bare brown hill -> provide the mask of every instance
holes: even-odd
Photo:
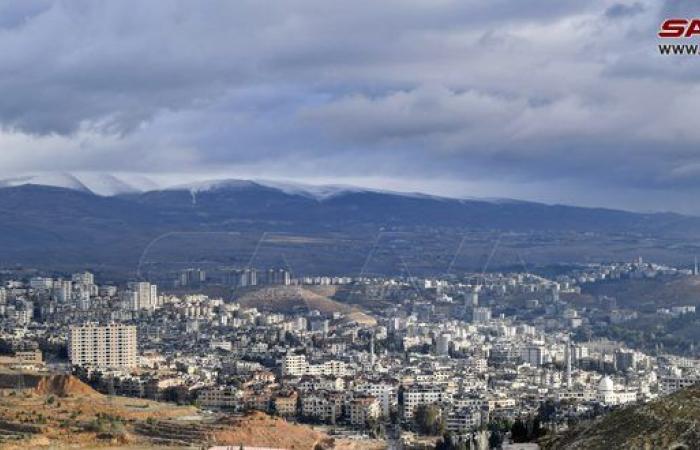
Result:
[[[79,449],[106,448],[114,450],[197,448],[219,445],[271,447],[291,450],[312,449],[333,449],[341,443],[310,427],[293,423],[258,412],[245,415],[207,414],[192,406],[181,406],[142,399],[103,395],[96,392],[73,376],[60,374],[42,376],[23,374],[22,379],[28,381],[22,390],[6,389],[0,396],[0,448],[13,450],[70,448]],[[18,381],[9,374],[4,374],[6,384],[13,386]],[[370,448],[341,446],[340,448]]]
[[[254,412],[243,417],[236,417],[225,420],[226,426],[215,432],[215,441],[221,445],[238,445],[242,444],[250,446],[282,448],[293,450],[321,448],[333,448],[333,440],[324,434],[313,430],[307,426],[292,424],[280,418],[272,417],[260,412]]]
[[[376,324],[376,320],[368,314],[356,307],[342,303],[303,287],[297,286],[268,286],[243,293],[237,300],[244,307],[254,307],[264,310],[282,312],[289,312],[300,309],[317,310],[325,314],[331,314],[336,312],[344,314],[348,320],[354,321],[365,324]],[[335,292],[330,289],[328,293]]]
[[[72,396],[86,396],[93,397],[102,395],[74,376],[70,375],[52,375],[41,378],[34,390],[37,395],[55,395],[63,397]]]

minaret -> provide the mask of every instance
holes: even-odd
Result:
[[[694,266],[693,275],[697,276],[698,274],[698,260],[697,256],[695,256],[694,261]]]
[[[375,363],[375,346],[374,333],[371,334],[370,345],[370,362],[373,367]]]
[[[572,384],[572,363],[571,346],[571,342],[567,339],[565,352],[567,368],[567,376],[566,380],[567,388],[571,390]]]

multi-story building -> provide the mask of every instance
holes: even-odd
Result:
[[[41,350],[37,349],[33,350],[19,351],[15,352],[15,357],[20,363],[25,364],[43,364],[43,356]]]
[[[445,427],[448,432],[459,434],[475,429],[481,425],[481,417],[482,415],[479,409],[471,408],[463,408],[450,411],[446,416]]]
[[[266,281],[268,285],[289,285],[291,282],[291,277],[289,271],[282,269],[272,269],[272,268],[267,271]]]
[[[381,413],[385,418],[389,418],[392,407],[396,406],[398,401],[397,386],[388,383],[364,382],[355,386],[354,391],[368,394],[378,399],[381,409]]]
[[[436,349],[438,354],[444,356],[449,354],[449,350],[451,339],[451,335],[448,333],[443,333],[438,337],[437,342]]]
[[[301,400],[301,415],[305,417],[317,419],[328,422],[334,422],[340,415],[342,411],[333,399],[329,399],[322,393],[312,394],[304,395]]]
[[[112,324],[102,326],[95,324],[87,324],[83,325],[70,327],[68,349],[70,361],[74,365],[104,368],[131,368],[136,366],[137,344],[136,327],[132,325]]]
[[[307,368],[307,374],[321,376],[330,376],[334,377],[339,376],[341,377],[350,375],[346,362],[331,359],[318,364],[310,364]]]
[[[305,355],[286,355],[283,360],[282,367],[282,371],[283,375],[290,376],[301,376],[307,373],[308,365]]]
[[[30,287],[35,290],[48,290],[52,288],[54,282],[52,278],[42,277],[32,277],[29,281]]]
[[[350,421],[351,424],[361,426],[378,419],[381,414],[381,410],[379,402],[375,397],[369,396],[364,396],[353,399],[349,402],[348,406]]]
[[[404,391],[403,400],[404,398],[403,415],[406,420],[409,420],[413,418],[415,408],[419,405],[424,404],[428,405],[446,402],[452,399],[452,395],[442,388],[436,387],[430,387],[417,386],[408,388]]]
[[[286,393],[278,393],[275,397],[273,401],[274,408],[277,414],[281,416],[286,417],[295,416],[297,412],[298,394],[293,391]]]
[[[130,298],[131,308],[133,310],[148,309],[154,310],[158,305],[157,286],[148,282],[132,282],[128,284],[129,291],[133,293]]]
[[[224,386],[226,387],[215,387],[201,390],[198,394],[197,399],[200,404],[204,407],[219,408],[225,408],[236,409],[241,404],[240,399],[240,393],[235,387]]]
[[[197,287],[206,281],[206,272],[203,270],[194,268],[190,268],[185,270],[181,272],[178,281],[178,285],[185,287]]]
[[[491,320],[491,309],[487,307],[474,307],[473,310],[473,323],[483,323],[487,322]]]
[[[693,374],[686,374],[674,373],[676,374],[665,375],[660,378],[659,383],[659,392],[663,395],[669,395],[681,389],[692,386],[700,382],[700,376]]]
[[[63,280],[55,280],[53,284],[53,296],[57,301],[62,303],[66,303],[70,301],[72,297],[72,282]]]
[[[232,269],[226,271],[224,275],[224,280],[225,284],[230,285],[236,287],[244,287],[255,286],[258,284],[257,279],[257,269]]]
[[[615,368],[621,371],[625,371],[629,369],[634,369],[637,363],[637,352],[630,350],[625,350],[621,349],[614,353],[614,360]]]
[[[543,365],[544,361],[545,349],[543,345],[530,345],[521,349],[520,356],[522,361],[527,364],[534,367],[538,367]]]
[[[77,284],[82,285],[93,285],[94,283],[94,276],[92,273],[88,272],[84,272],[82,273],[76,273],[72,275],[72,281]]]

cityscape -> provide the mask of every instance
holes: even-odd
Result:
[[[41,276],[14,279],[10,270],[3,273],[4,286],[0,291],[3,352],[12,355],[4,364],[3,390],[32,388],[25,374],[69,373],[105,396],[122,396],[196,406],[210,414],[197,420],[203,430],[222,415],[261,412],[320,429],[334,438],[348,440],[363,448],[493,448],[527,448],[513,446],[562,431],[626,405],[652,401],[691,386],[700,381],[700,358],[675,354],[658,347],[651,352],[590,333],[591,326],[639,320],[639,313],[617,305],[615,297],[601,296],[585,302],[583,292],[598,284],[647,279],[700,280],[697,265],[684,269],[638,260],[631,262],[591,264],[549,278],[529,272],[464,273],[443,278],[296,276],[285,268],[228,268],[219,279],[210,279],[203,269],[191,268],[179,272],[167,287],[133,280],[122,285],[104,284],[90,272],[77,272],[63,277]],[[696,315],[694,303],[658,308],[655,315],[682,319]],[[200,445],[200,434],[156,438],[160,443]],[[354,305],[329,299],[344,289],[349,300],[363,298]],[[136,433],[159,436],[156,423]],[[214,297],[203,293],[213,288],[225,290],[226,297]]]

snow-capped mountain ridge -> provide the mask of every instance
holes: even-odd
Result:
[[[0,180],[0,187],[10,187],[26,185],[33,185],[57,187],[84,192],[92,192],[88,187],[77,178],[71,174],[65,173],[45,173],[47,174],[28,175]]]
[[[205,181],[173,186],[164,189],[167,190],[188,190],[194,194],[211,191],[243,189],[255,187],[262,187],[277,190],[289,195],[298,195],[321,201],[346,193],[353,192],[372,192],[375,190],[345,185],[314,185],[283,181],[256,179],[252,180],[230,179],[222,179]]]
[[[0,187],[11,187],[27,185],[33,185],[62,188],[67,189],[104,196],[113,196],[122,194],[143,192],[144,189],[115,175],[103,173],[78,173],[54,172],[41,173],[26,175],[0,180]],[[143,184],[148,185],[145,181]]]
[[[33,185],[63,188],[107,197],[128,194],[136,194],[155,191],[189,191],[195,199],[200,193],[228,190],[239,190],[255,188],[266,188],[276,190],[292,196],[300,196],[321,202],[347,194],[372,193],[414,198],[430,199],[440,201],[458,200],[462,201],[511,202],[507,199],[483,199],[464,197],[458,198],[414,192],[403,192],[341,184],[309,184],[289,181],[262,179],[222,179],[206,180],[168,186],[159,185],[149,178],[105,173],[82,173],[49,172],[21,176],[0,180],[0,188],[27,185]]]
[[[210,191],[231,190],[255,187],[262,187],[277,190],[289,195],[296,195],[320,201],[326,200],[346,194],[359,193],[375,193],[407,197],[440,200],[470,200],[466,198],[461,199],[415,192],[403,192],[381,189],[370,188],[339,184],[321,184],[317,185],[287,181],[260,179],[247,180],[235,179],[221,179],[184,184],[168,187],[163,190],[187,190],[194,194]]]

